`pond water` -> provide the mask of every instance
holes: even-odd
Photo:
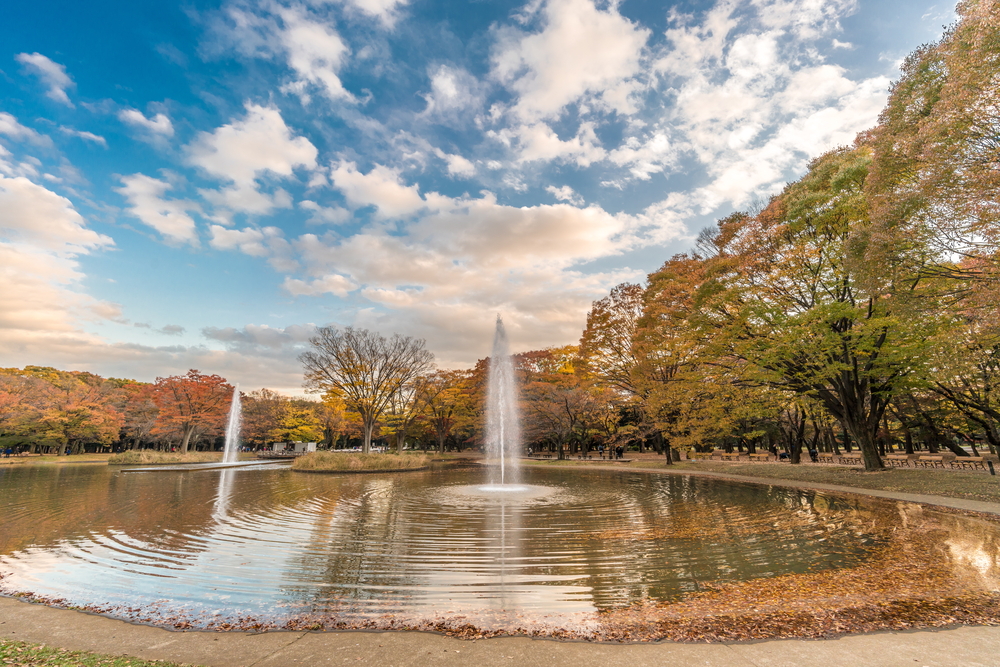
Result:
[[[481,490],[487,475],[480,467],[382,475],[315,475],[280,469],[128,473],[103,465],[14,468],[0,472],[0,590],[6,594],[25,593],[75,606],[92,606],[122,616],[149,620],[185,618],[196,627],[251,619],[279,625],[299,615],[328,614],[346,622],[393,618],[394,625],[437,618],[467,621],[481,627],[587,627],[596,612],[647,600],[671,600],[718,583],[850,567],[863,562],[885,533],[874,531],[868,503],[812,492],[679,476],[527,469],[521,479],[527,490],[511,495]]]

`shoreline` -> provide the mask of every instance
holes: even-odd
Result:
[[[253,665],[350,664],[400,665],[414,664],[475,665],[482,667],[540,664],[604,667],[609,664],[655,665],[670,664],[697,664],[709,667],[754,667],[758,665],[832,667],[850,664],[859,667],[919,665],[926,667],[950,667],[957,664],[973,667],[993,665],[1000,648],[1000,627],[974,626],[866,633],[824,640],[784,639],[749,642],[693,643],[666,642],[617,644],[548,640],[523,637],[504,637],[466,641],[431,632],[316,631],[246,632],[177,631],[0,597],[0,637],[67,649],[215,667],[240,667]]]

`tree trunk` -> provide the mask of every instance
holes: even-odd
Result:
[[[372,421],[363,425],[364,437],[362,447],[362,452],[366,454],[370,453],[372,435],[374,428],[374,421]]]
[[[405,441],[405,432],[397,432],[396,437],[397,441],[397,445],[396,449],[398,454],[402,454],[404,449]]]
[[[194,431],[194,426],[189,424],[185,426],[183,433],[183,437],[180,449],[181,449],[181,453],[187,453],[190,440]]]

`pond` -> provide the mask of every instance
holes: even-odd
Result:
[[[738,583],[857,571],[895,545],[928,535],[926,511],[896,503],[684,476],[529,468],[523,472],[527,491],[513,495],[481,492],[487,476],[480,467],[382,475],[315,475],[276,469],[127,473],[104,465],[14,468],[0,472],[0,591],[69,606],[84,607],[130,619],[186,627],[473,627],[477,631],[593,636],[606,613],[652,603],[667,605]],[[996,591],[1000,561],[996,526],[976,519],[934,515],[931,560],[946,561],[968,589]]]

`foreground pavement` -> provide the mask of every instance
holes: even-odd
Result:
[[[0,637],[64,648],[220,667],[306,665],[372,665],[401,667],[431,665],[473,665],[483,667],[541,664],[553,667],[696,665],[710,667],[771,667],[807,665],[811,667],[915,667],[994,666],[1000,662],[1000,627],[963,627],[944,630],[858,635],[829,640],[782,640],[748,643],[692,644],[601,644],[539,640],[518,637],[465,641],[428,633],[390,632],[278,632],[258,633],[176,632],[79,612],[0,598]]]

